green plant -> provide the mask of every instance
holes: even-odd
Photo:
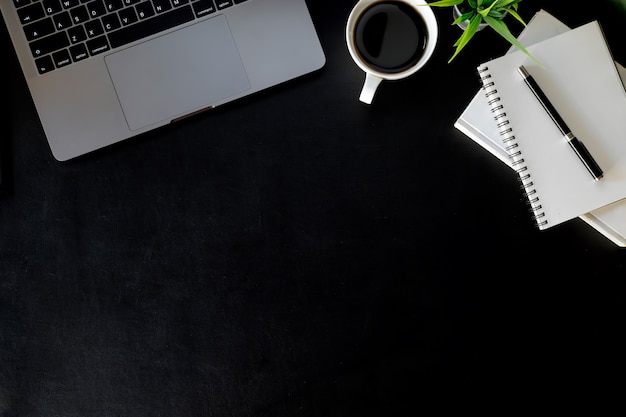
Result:
[[[523,0],[438,0],[427,4],[432,7],[452,7],[457,6],[461,14],[452,24],[458,24],[467,20],[468,24],[463,33],[453,45],[456,49],[454,53],[448,62],[450,63],[461,51],[468,43],[476,33],[481,23],[485,23],[505,39],[540,65],[541,65],[513,35],[503,20],[507,15],[511,15],[524,26],[526,26],[525,22],[517,12],[519,3]]]

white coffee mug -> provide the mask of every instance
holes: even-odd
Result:
[[[376,91],[382,80],[399,80],[414,74],[426,64],[434,52],[438,37],[438,25],[434,13],[424,0],[359,0],[350,13],[346,26],[346,40],[349,52],[355,62],[367,75],[359,98],[363,103],[371,104]]]

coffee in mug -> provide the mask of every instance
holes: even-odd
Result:
[[[356,63],[366,74],[365,83],[359,100],[370,104],[378,86],[383,79],[394,80],[405,78],[423,67],[433,53],[438,38],[438,26],[433,12],[424,0],[395,0],[391,1],[371,0],[360,0],[353,9],[348,19],[346,30],[346,39],[350,53]]]

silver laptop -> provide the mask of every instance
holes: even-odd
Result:
[[[53,155],[58,161],[65,161],[183,118],[243,97],[321,68],[326,60],[304,0],[0,0],[0,7]]]

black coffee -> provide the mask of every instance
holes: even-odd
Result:
[[[382,72],[391,73],[400,72],[414,65],[423,54],[427,41],[426,25],[422,18],[412,7],[400,2],[389,1],[375,4],[363,12],[355,28],[355,43],[358,50],[364,60],[375,69]]]

